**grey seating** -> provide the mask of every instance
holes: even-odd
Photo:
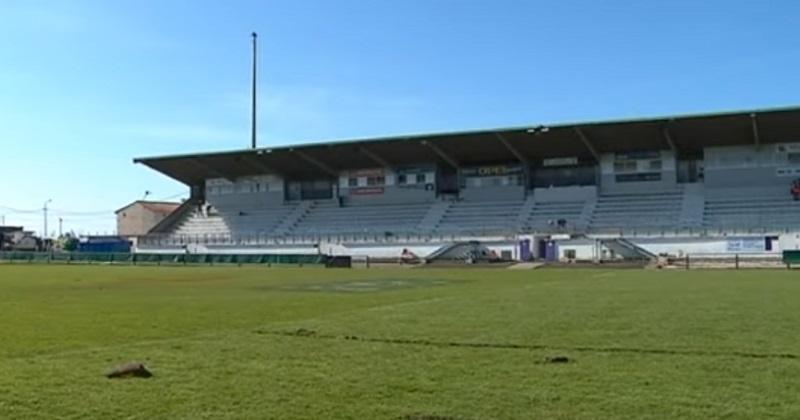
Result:
[[[501,233],[517,229],[519,213],[524,201],[520,200],[512,201],[499,201],[473,202],[465,201],[452,203],[434,230],[437,234],[470,234],[479,233],[490,234]]]
[[[592,229],[625,229],[648,228],[670,228],[678,225],[683,199],[683,192],[681,188],[675,188],[666,190],[605,193],[597,196],[597,202],[590,223]]]
[[[289,234],[303,235],[318,234],[372,233],[377,234],[389,232],[396,233],[416,232],[421,221],[430,207],[431,203],[370,204],[348,204],[342,207],[336,201],[317,201],[312,204],[306,214],[297,221],[289,230]]]
[[[784,228],[797,227],[800,222],[800,201],[795,201],[788,192],[788,188],[727,188],[729,189],[708,190],[705,206],[703,223],[706,228],[738,228],[743,229]]]

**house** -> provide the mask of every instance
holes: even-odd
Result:
[[[115,211],[117,219],[117,235],[129,238],[146,235],[152,228],[171,214],[176,209],[180,206],[180,203],[174,202],[151,201],[137,200]]]

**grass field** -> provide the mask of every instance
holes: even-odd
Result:
[[[197,267],[183,268],[0,265],[0,418],[158,418],[181,419],[214,418],[346,418],[369,419],[422,418],[426,415],[462,419],[557,418],[572,419],[623,418],[800,418],[800,275],[786,271],[662,271],[540,270],[527,272],[498,270],[351,270]],[[156,375],[150,379],[107,380],[103,375],[109,368],[132,359],[145,362]],[[545,363],[547,357],[569,356],[570,364]]]

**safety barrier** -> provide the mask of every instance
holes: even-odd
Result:
[[[168,264],[179,265],[251,264],[256,265],[323,265],[327,263],[327,256],[315,254],[197,254],[127,253],[67,253],[27,252],[11,251],[9,252],[0,252],[0,262],[11,263],[19,263],[108,264],[135,265],[139,264],[164,265]]]

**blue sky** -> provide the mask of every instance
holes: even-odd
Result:
[[[381,135],[780,106],[800,104],[800,44],[797,40],[800,1],[515,1],[505,0],[347,1],[34,1],[0,0],[0,215],[9,224],[22,224],[41,231],[41,203],[52,197],[51,231],[62,216],[65,230],[105,232],[114,230],[113,210],[151,190],[153,199],[177,196],[187,188],[131,161],[132,157],[247,147],[249,140],[249,33],[254,30],[260,34],[260,145],[273,145]]]

